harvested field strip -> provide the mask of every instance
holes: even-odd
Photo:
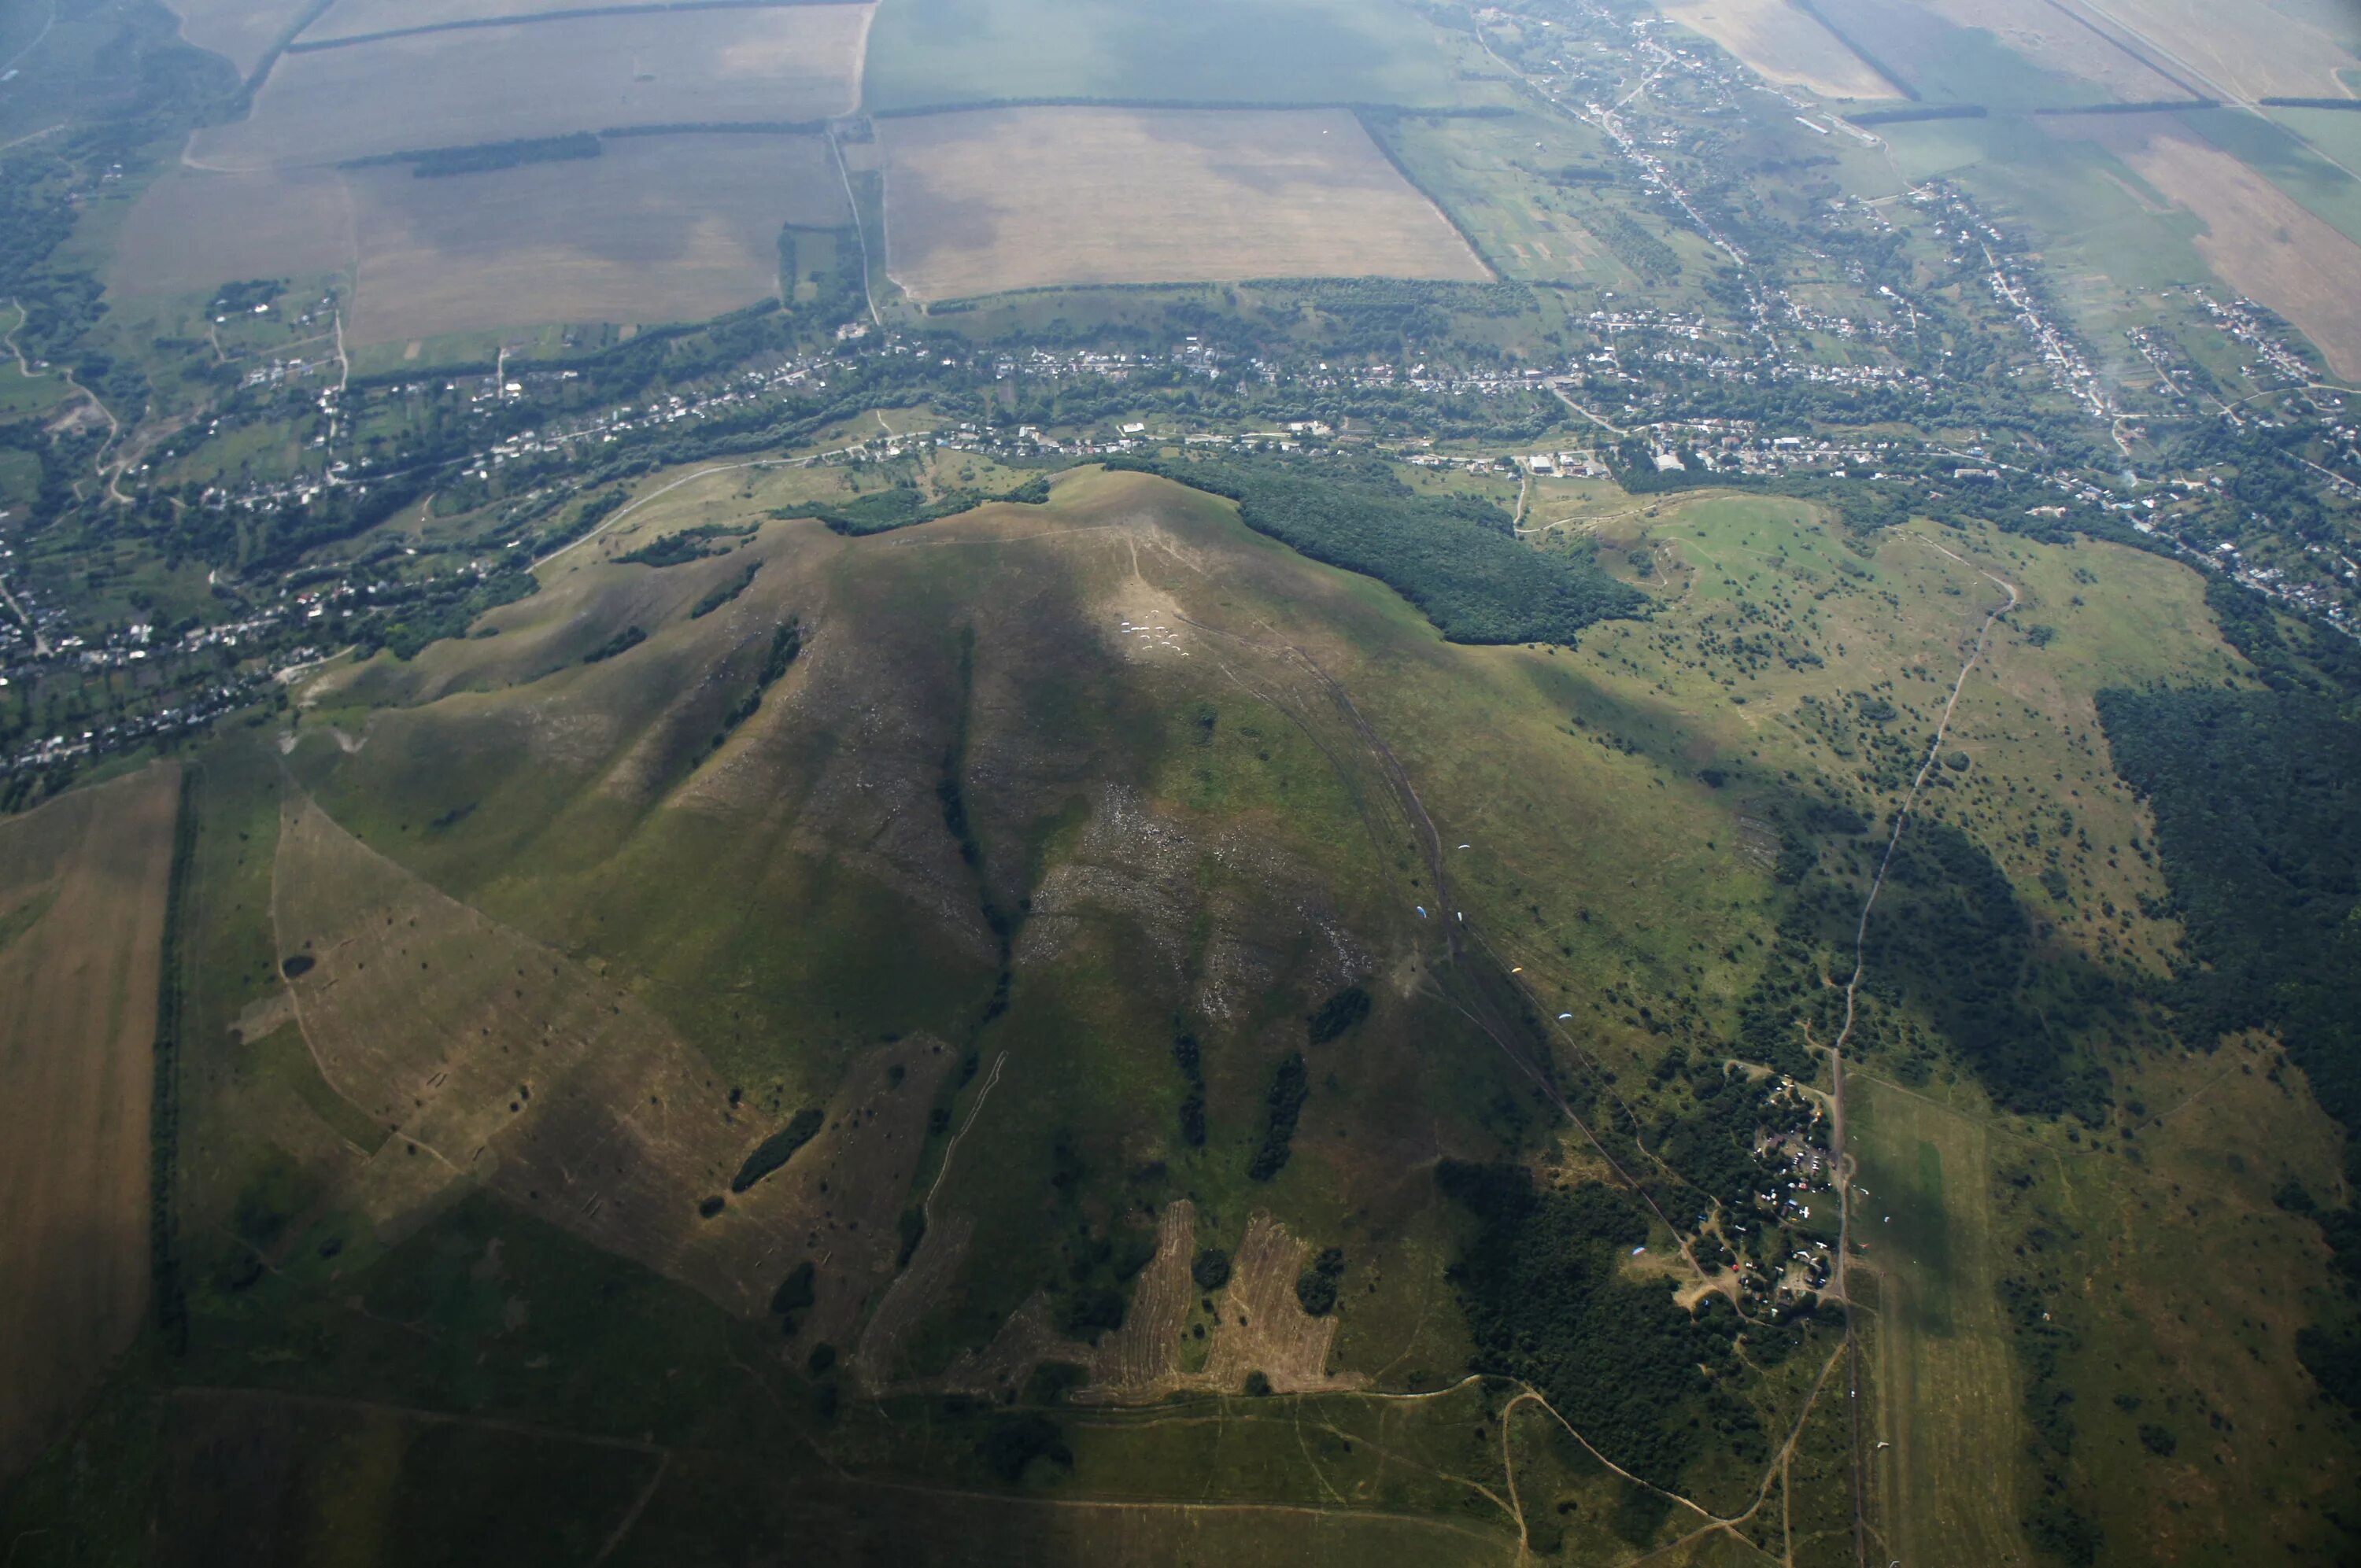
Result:
[[[840,1335],[893,1267],[895,1223],[922,1147],[925,1106],[946,1058],[915,1038],[856,1069],[829,1102],[825,1127],[790,1164],[706,1218],[697,1211],[776,1127],[766,1113],[735,1105],[716,1072],[628,992],[580,964],[454,901],[360,843],[308,802],[294,803],[284,818],[274,880],[274,918],[284,954],[315,960],[290,981],[305,1036],[328,1083],[392,1134],[357,1175],[346,1201],[384,1231],[398,1233],[439,1204],[455,1183],[481,1181],[539,1216],[687,1284],[732,1310],[755,1316],[820,1234],[818,1299],[808,1319],[817,1336]],[[833,1175],[840,1190],[830,1200],[818,1190]]]
[[[720,10],[772,9],[820,5],[866,5],[871,0],[653,0],[645,4],[630,4],[478,16],[465,16],[380,30],[311,38],[288,44],[281,54],[300,54],[446,31],[568,21],[600,16]]]
[[[16,927],[0,954],[0,1204],[9,1220],[0,1242],[0,1475],[17,1470],[139,1327],[148,1288],[150,1117],[160,953],[180,797],[178,770],[159,767],[104,786],[71,793],[0,828],[0,923]]]
[[[1485,281],[1490,274],[1446,218],[1411,186],[1355,116],[1343,111],[1204,111],[1058,108],[994,110],[889,120],[879,126],[887,154],[885,208],[889,273],[922,302],[1063,285],[1230,280],[1293,276],[1372,276]]]

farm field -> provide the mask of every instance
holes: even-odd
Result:
[[[349,275],[357,258],[354,204],[344,176],[332,170],[269,170],[244,173],[219,173],[181,167],[150,185],[126,218],[111,255],[107,280],[110,291],[126,295],[195,293],[236,279],[331,272]]]
[[[711,317],[775,292],[781,225],[833,227],[846,221],[840,184],[818,137],[683,135],[611,138],[598,158],[517,167],[457,177],[420,180],[401,165],[344,170],[303,169],[233,175],[179,169],[145,193],[126,222],[108,281],[120,296],[203,294],[236,278],[336,273],[346,280],[347,342],[354,347],[552,322],[649,323]],[[504,215],[498,225],[479,222],[488,201]]]
[[[0,1104],[7,1120],[0,1146],[0,1197],[10,1221],[0,1245],[0,1474],[14,1474],[54,1435],[54,1427],[134,1337],[148,1300],[148,1135],[159,959],[180,795],[178,770],[159,767],[68,796],[0,826]]]
[[[2072,12],[2044,0],[1923,0],[1928,10],[1960,28],[1982,28],[2035,68],[2092,83],[2114,101],[2135,103],[2177,100],[2189,96],[2183,87],[2111,38],[2081,21]]]
[[[556,136],[610,127],[736,122],[801,123],[850,112],[860,101],[861,59],[868,11],[859,5],[799,5],[663,15],[623,15],[423,35],[284,57],[257,95],[247,119],[200,131],[192,139],[188,161],[206,170],[236,171],[331,163],[395,152]]]
[[[2334,373],[2348,378],[2361,375],[2361,298],[2351,283],[2361,272],[2361,247],[2246,163],[2187,133],[2132,117],[2131,123],[2095,127],[2090,132],[2155,186],[2203,221],[2207,230],[2192,242],[2211,268],[2230,286],[2271,308],[2313,341]]]
[[[421,180],[398,167],[354,170],[346,175],[356,214],[359,261],[350,332],[363,345],[540,322],[657,322],[701,319],[748,304],[776,291],[781,225],[833,227],[846,221],[842,192],[822,140],[815,137],[682,137],[614,138],[597,159],[539,164],[473,176]],[[503,214],[498,225],[480,222],[488,201]]]
[[[1713,41],[1773,82],[1801,87],[1827,98],[1872,100],[1899,97],[1898,91],[1828,30],[1783,0],[1668,0],[1661,8],[1667,16]]]
[[[1467,100],[1474,88],[1455,80],[1453,67],[1465,42],[1433,27],[1401,0],[1224,0],[1144,11],[1120,0],[884,0],[870,39],[865,107],[886,116],[918,109],[1048,98],[1162,103],[1226,103],[1283,106],[1330,104],[1449,104]]]
[[[2249,101],[2265,96],[2349,96],[2341,73],[2361,69],[2361,33],[2349,10],[2330,0],[2233,0],[2225,5],[2205,0],[2061,0],[2103,27],[2126,32],[2157,52],[2167,66],[2196,73],[2221,93]]]
[[[607,4],[575,5],[564,0],[338,0],[302,32],[295,52],[306,52],[324,45],[346,45],[346,41],[387,33],[448,27],[472,28],[511,20],[556,27],[584,12],[610,8]],[[872,0],[768,0],[768,3],[838,5],[864,13],[873,8]]]
[[[1320,275],[1481,280],[1489,274],[1445,218],[1394,170],[1353,115],[1343,111],[1205,111],[1049,108],[982,111],[885,121],[887,267],[897,283],[921,302],[1049,286]]]

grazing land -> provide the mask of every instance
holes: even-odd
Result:
[[[627,126],[727,123],[803,123],[849,112],[858,104],[866,9],[857,5],[799,5],[660,15],[623,15],[422,35],[280,59],[244,120],[202,131],[192,139],[189,161],[208,169],[237,170],[332,163],[407,150],[476,145]]]
[[[0,827],[0,1199],[9,1221],[0,1238],[0,1475],[13,1475],[37,1453],[137,1331],[148,1296],[149,1124],[159,959],[180,796],[178,771],[159,767],[60,800]]]
[[[1260,112],[1035,108],[933,115],[884,122],[888,267],[898,284],[922,302],[1050,286],[1319,275],[1482,280],[1489,274],[1446,219],[1392,167],[1353,115],[1341,111]]]
[[[351,331],[361,345],[542,322],[656,322],[701,319],[746,305],[778,291],[778,234],[782,224],[830,228],[846,221],[842,191],[819,137],[686,136],[612,139],[596,160],[536,164],[475,176],[418,180],[396,166],[345,174],[356,210],[359,256]],[[502,214],[498,225],[481,222],[488,203]]]
[[[895,0],[880,7],[869,56],[868,108],[889,115],[926,108],[1049,98],[1142,103],[1224,103],[1246,104],[1372,104],[1431,106],[1465,102],[1472,90],[1453,74],[1466,43],[1433,27],[1401,0],[1213,0],[1187,6],[1142,8],[1121,0]]]
[[[1668,0],[1662,9],[1674,20],[1711,40],[1772,82],[1802,87],[1828,98],[1871,100],[1897,97],[1896,89],[1818,22],[1784,0]]]

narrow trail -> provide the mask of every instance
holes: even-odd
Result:
[[[53,29],[59,15],[58,0],[51,0],[48,17],[41,30],[22,49],[5,62],[0,62],[0,74],[14,71],[38,48]]]
[[[1847,1364],[1848,1402],[1851,1425],[1853,1527],[1857,1562],[1867,1564],[1860,1408],[1860,1354],[1853,1296],[1848,1278],[1850,1252],[1850,1234],[1853,1170],[1847,1149],[1844,1052],[1856,1024],[1858,990],[1865,970],[1866,932],[1901,838],[1928,774],[1936,765],[1967,678],[1983,657],[1993,626],[2022,602],[2017,587],[1930,540],[1920,538],[1919,543],[2002,587],[2007,600],[1986,614],[1955,680],[1925,758],[1894,816],[1892,831],[1861,907],[1856,928],[1851,971],[1844,986],[1844,1022],[1831,1045],[1830,1160],[1839,1195],[1839,1234],[1833,1282],[1845,1316],[1843,1352]]]
[[[831,124],[828,137],[829,147],[838,169],[862,258],[862,274],[864,302],[873,324],[882,330],[883,323],[871,287],[872,264],[866,236],[866,229],[850,177],[849,165],[844,157],[835,128]]]

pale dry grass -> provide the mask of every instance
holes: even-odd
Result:
[[[1334,1316],[1313,1317],[1303,1311],[1294,1288],[1307,1261],[1308,1247],[1266,1212],[1251,1215],[1226,1282],[1217,1297],[1203,1365],[1192,1371],[1183,1365],[1183,1342],[1202,1293],[1190,1273],[1196,1249],[1193,1204],[1180,1199],[1159,1213],[1157,1252],[1137,1277],[1123,1325],[1093,1344],[1069,1339],[1052,1322],[1048,1298],[1037,1293],[1015,1313],[983,1351],[962,1354],[941,1379],[946,1389],[992,1397],[1022,1387],[1037,1365],[1060,1361],[1084,1367],[1089,1381],[1074,1396],[1079,1403],[1104,1405],[1146,1405],[1182,1391],[1240,1393],[1251,1374],[1260,1372],[1277,1393],[1338,1391],[1364,1387],[1367,1379],[1356,1374],[1331,1374],[1327,1365],[1339,1323]],[[875,1376],[888,1369],[873,1361],[868,1370]]]
[[[1489,274],[1441,213],[1401,177],[1351,114],[1342,111],[1210,111],[1038,108],[971,112],[885,121],[887,263],[896,283],[922,302],[1057,285],[1238,280],[1274,276],[1359,276],[1480,280]]]
[[[546,137],[618,126],[718,122],[802,122],[848,113],[857,104],[867,7],[807,5],[779,8],[619,16],[438,33],[282,57],[243,120],[198,132],[188,158],[202,167],[235,170],[333,163],[383,153]]]
[[[161,767],[103,786],[72,793],[0,828],[0,1476],[20,1468],[137,1330],[148,1291],[149,1118],[159,955],[179,796],[177,769]]]
[[[1667,0],[1660,7],[1670,18],[1712,40],[1771,82],[1803,87],[1824,97],[1849,99],[1895,98],[1894,89],[1824,27],[1784,0]]]

